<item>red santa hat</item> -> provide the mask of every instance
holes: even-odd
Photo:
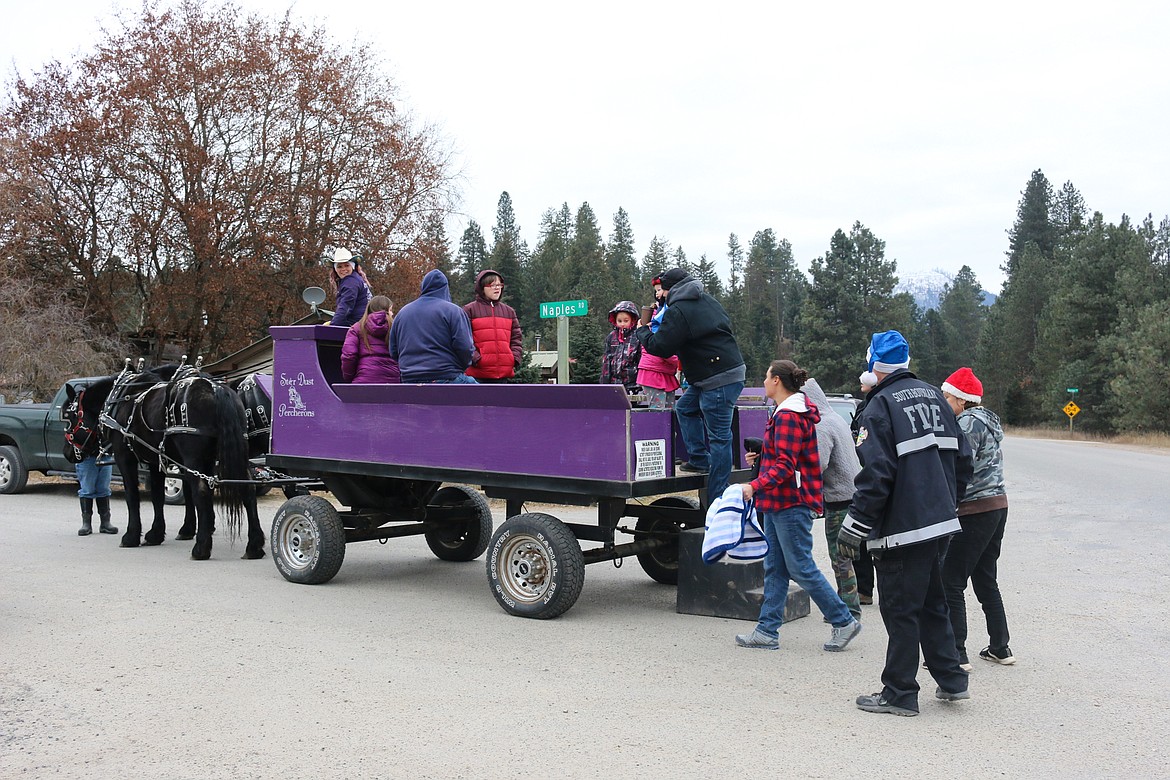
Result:
[[[983,387],[981,382],[968,367],[961,367],[950,375],[940,387],[943,391],[963,400],[974,403],[981,403]]]

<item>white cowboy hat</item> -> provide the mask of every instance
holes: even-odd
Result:
[[[349,263],[353,262],[353,256],[351,252],[344,248],[337,248],[333,251],[332,260],[333,264],[345,263]]]

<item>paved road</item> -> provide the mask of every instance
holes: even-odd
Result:
[[[828,630],[816,616],[783,627],[781,652],[738,650],[731,637],[750,623],[675,614],[673,589],[650,582],[633,560],[619,570],[605,563],[589,567],[583,596],[569,613],[554,621],[528,621],[502,613],[487,590],[483,562],[452,564],[433,559],[420,538],[352,545],[340,574],[326,586],[295,586],[280,578],[270,560],[244,561],[219,538],[211,562],[191,562],[189,542],[132,550],[118,549],[115,536],[75,537],[77,502],[67,485],[39,485],[20,496],[0,496],[5,539],[0,577],[0,778],[263,778],[730,777],[764,772],[777,777],[1170,777],[1170,688],[1166,685],[1170,635],[1160,604],[1169,595],[1170,453],[1080,443],[1009,439],[1006,449],[1011,511],[1001,578],[1019,664],[1007,669],[975,660],[971,701],[945,705],[925,695],[916,720],[860,713],[851,701],[876,689],[886,641],[876,607],[866,609],[866,628],[845,654],[820,650]],[[281,499],[269,496],[261,512],[269,520]],[[557,508],[564,520],[582,511]]]

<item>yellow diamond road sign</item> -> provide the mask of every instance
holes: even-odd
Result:
[[[1064,413],[1070,418],[1075,417],[1079,413],[1080,409],[1075,403],[1070,401],[1063,408]]]

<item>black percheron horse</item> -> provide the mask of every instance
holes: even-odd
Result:
[[[242,511],[248,518],[248,540],[244,559],[263,558],[265,538],[258,519],[254,484],[250,483],[243,405],[233,390],[188,366],[135,373],[125,370],[120,375],[103,378],[83,390],[75,404],[66,401],[66,417],[73,410],[69,427],[99,429],[107,440],[124,481],[129,521],[120,546],[158,545],[165,539],[163,484],[165,467],[176,465],[184,484],[187,515],[177,539],[195,539],[191,557],[198,560],[210,559],[215,521],[213,494],[218,489],[220,505],[226,510],[229,539],[239,536]],[[140,462],[149,469],[155,520],[143,539],[137,477]]]

